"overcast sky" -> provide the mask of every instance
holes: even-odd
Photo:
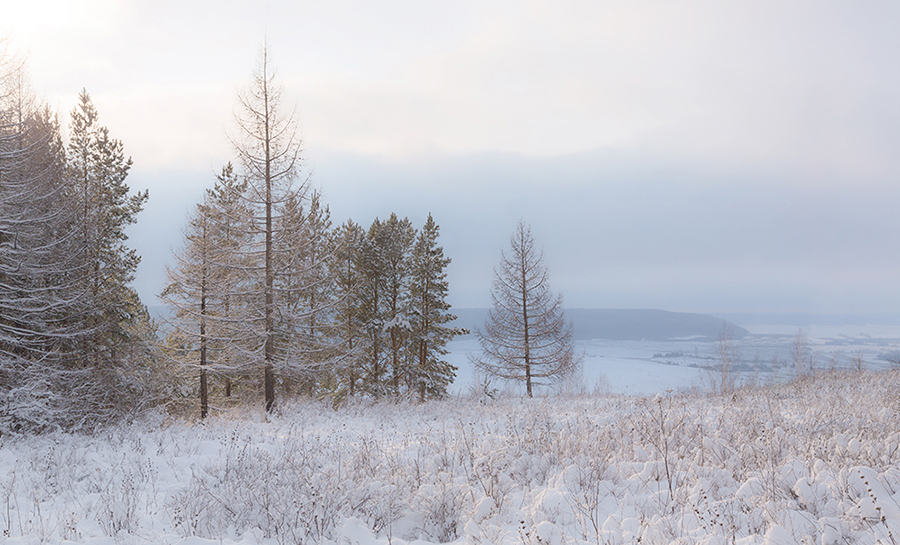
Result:
[[[457,307],[488,306],[492,268],[520,217],[531,223],[537,242],[544,247],[553,287],[563,293],[568,307],[641,308],[710,312],[895,312],[900,307],[900,4],[890,1],[464,1],[232,1],[0,0],[0,30],[9,47],[25,53],[35,90],[59,112],[64,125],[82,86],[91,93],[103,123],[134,159],[130,187],[150,190],[150,201],[131,232],[131,243],[144,257],[136,284],[146,303],[153,305],[186,213],[233,154],[226,136],[232,129],[236,92],[248,84],[266,38],[289,104],[295,104],[305,144],[305,167],[324,194],[336,225],[349,218],[365,225],[394,211],[420,226],[430,211],[436,218],[450,266],[451,302]]]

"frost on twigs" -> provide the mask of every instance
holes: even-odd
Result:
[[[532,397],[535,386],[570,378],[567,390],[573,389],[571,380],[582,356],[574,352],[572,323],[566,321],[562,307],[562,295],[554,295],[549,286],[549,274],[543,262],[543,254],[536,246],[529,226],[520,221],[510,240],[509,253],[502,251],[500,262],[495,271],[491,293],[492,305],[483,328],[475,331],[483,353],[471,358],[473,364],[489,375],[524,384],[527,396]]]
[[[0,457],[0,530],[13,542],[184,542],[342,544],[377,545],[418,543],[571,545],[644,543],[895,543],[900,541],[900,437],[894,410],[884,407],[900,384],[900,371],[873,373],[818,374],[774,389],[742,389],[736,399],[697,395],[548,397],[534,400],[503,396],[488,403],[459,399],[423,404],[377,403],[334,409],[326,403],[303,402],[287,406],[266,421],[212,415],[204,426],[139,422],[91,436],[54,433],[28,438],[5,438]]]

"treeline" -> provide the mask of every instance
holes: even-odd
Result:
[[[262,389],[267,411],[274,407],[277,394],[328,397],[338,403],[351,396],[434,398],[444,395],[456,372],[444,359],[446,343],[459,331],[446,325],[456,317],[448,313],[446,267],[449,262],[438,243],[439,228],[430,215],[420,231],[393,213],[387,220],[375,220],[368,230],[350,220],[335,229],[319,192],[300,176],[300,145],[293,116],[284,115],[280,106],[281,89],[275,81],[264,49],[260,65],[250,87],[240,95],[240,109],[234,141],[238,165],[227,164],[190,216],[184,242],[161,297],[176,311],[166,342],[166,355],[198,378],[201,417],[208,415],[210,397],[257,396]]]
[[[0,431],[87,428],[126,415],[161,395],[154,387],[165,388],[165,382],[154,378],[153,332],[145,309],[129,285],[140,259],[126,244],[125,228],[133,222],[148,198],[147,191],[131,195],[125,181],[132,163],[119,143],[100,122],[88,92],[82,90],[71,116],[68,144],[63,143],[55,114],[32,96],[20,63],[0,53]]]
[[[206,416],[210,397],[256,398],[265,384],[259,372],[265,369],[267,350],[271,350],[273,378],[282,395],[328,397],[338,403],[350,396],[405,396],[421,400],[443,396],[457,369],[442,359],[446,344],[459,331],[447,325],[456,317],[448,313],[446,267],[449,262],[438,243],[439,228],[430,215],[420,231],[394,213],[386,220],[376,219],[367,230],[351,220],[333,228],[328,207],[322,204],[320,194],[303,186],[276,202],[272,232],[273,320],[270,331],[266,326],[265,253],[266,224],[255,219],[251,187],[229,164],[190,215],[184,245],[178,253],[162,298],[176,310],[166,342],[167,353],[194,376],[198,375],[202,415]]]
[[[200,399],[202,416],[208,414],[211,394],[251,403],[264,396],[266,410],[273,410],[277,395],[330,397],[337,404],[352,396],[430,398],[444,395],[456,372],[443,358],[446,344],[457,332],[450,323],[446,269],[449,262],[438,243],[439,227],[430,216],[420,230],[395,214],[366,228],[349,221],[335,228],[319,193],[300,174],[300,145],[293,117],[280,111],[280,88],[272,77],[264,49],[260,69],[239,102],[244,115],[237,122],[235,167],[229,162],[191,215],[163,297],[176,311],[162,338],[131,284],[141,258],[127,244],[126,228],[135,222],[148,198],[147,191],[132,193],[125,182],[133,162],[103,125],[88,93],[82,90],[71,114],[68,142],[64,142],[55,113],[31,95],[21,63],[0,52],[0,432],[89,429],[130,416],[147,407]]]

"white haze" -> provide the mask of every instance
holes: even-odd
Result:
[[[705,312],[810,312],[814,313],[891,312],[900,306],[900,291],[893,286],[900,271],[900,254],[892,249],[900,234],[900,224],[892,210],[900,199],[900,188],[886,183],[849,185],[822,178],[804,182],[780,172],[746,170],[738,172],[672,161],[648,164],[639,157],[597,153],[545,159],[493,154],[426,161],[410,166],[351,156],[333,156],[318,160],[312,169],[314,184],[323,190],[336,224],[350,218],[365,225],[394,211],[420,226],[430,211],[441,227],[441,242],[450,258],[451,303],[456,307],[488,307],[491,272],[519,217],[532,223],[537,243],[543,247],[553,286],[564,294],[567,306],[583,308],[653,308]],[[190,175],[166,175],[179,180],[180,192],[154,194],[139,225],[132,229],[132,240],[144,258],[137,284],[148,302],[161,288],[169,247],[180,242],[180,222],[166,219],[182,217],[212,178],[212,169]],[[134,176],[135,188],[145,180]]]
[[[35,88],[65,118],[82,86],[91,91],[102,120],[136,160],[130,185],[150,190],[151,200],[131,239],[145,259],[136,282],[144,300],[152,304],[185,213],[232,154],[227,139],[237,89],[247,84],[262,40],[269,41],[288,104],[295,104],[306,144],[306,167],[325,194],[337,223],[351,217],[362,224],[395,211],[419,224],[429,211],[435,213],[451,265],[451,299],[456,306],[486,306],[492,265],[519,217],[529,221],[546,252],[555,288],[564,293],[570,307],[660,307],[674,310],[731,311],[883,312],[898,308],[895,204],[900,173],[900,85],[895,52],[900,50],[900,8],[888,2],[654,2],[357,2],[225,1],[212,8],[200,0],[145,2],[36,0],[5,5],[0,30],[12,48],[25,51]]]

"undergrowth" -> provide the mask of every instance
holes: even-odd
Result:
[[[0,455],[0,532],[39,542],[81,541],[105,535],[122,542],[154,542],[180,537],[239,540],[250,531],[279,543],[341,543],[351,529],[365,528],[374,539],[472,543],[733,543],[745,538],[784,535],[798,543],[900,543],[900,372],[831,372],[776,386],[737,389],[725,395],[673,394],[644,398],[613,395],[481,400],[456,399],[420,404],[360,403],[337,410],[315,401],[284,406],[267,421],[263,414],[220,415],[202,423],[138,423],[92,436],[55,434],[4,439]]]

